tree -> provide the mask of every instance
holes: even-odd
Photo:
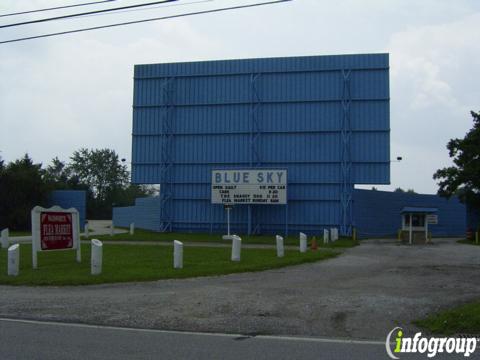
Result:
[[[448,142],[447,147],[450,156],[453,160],[453,166],[443,168],[436,171],[432,178],[438,181],[439,188],[438,195],[449,198],[454,195],[459,196],[460,200],[476,208],[480,207],[480,112],[476,113],[472,111],[471,114],[473,118],[473,128],[467,133],[463,139],[452,139]]]
[[[120,162],[119,158],[115,151],[110,149],[99,149],[91,150],[83,148],[74,152],[71,158],[71,161],[65,169],[65,171],[70,177],[71,183],[75,178],[79,185],[83,185],[88,188],[87,197],[88,218],[111,218],[112,205],[117,203],[117,197],[129,187],[129,173],[126,166]]]
[[[31,158],[27,154],[22,158],[10,163],[6,166],[2,165],[0,169],[0,227],[9,227],[13,229],[22,230],[30,228],[30,213],[32,208],[37,205],[46,205],[47,200],[50,189],[44,179],[44,171],[41,164],[34,164]]]

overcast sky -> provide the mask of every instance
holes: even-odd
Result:
[[[436,169],[449,165],[450,161],[445,145],[450,138],[463,136],[472,126],[470,110],[480,111],[480,2],[475,0],[335,0],[296,0],[286,3],[225,13],[203,15],[10,44],[0,46],[0,156],[9,162],[28,152],[36,162],[49,163],[54,156],[66,161],[73,151],[81,147],[114,149],[123,157],[130,159],[131,149],[133,64],[260,57],[390,52],[391,114],[391,157],[402,156],[404,160],[391,166],[391,186],[378,186],[378,189],[411,188],[424,193],[435,193],[437,188],[432,176]],[[257,2],[263,0],[218,0],[190,4],[197,0],[182,0],[175,4],[186,4],[106,16],[93,16],[76,20],[61,21],[0,30],[0,40],[96,25]],[[86,2],[61,0],[0,0],[0,13]],[[19,17],[0,17],[0,24],[102,8],[97,6],[71,9],[67,11]],[[141,2],[140,1],[113,1],[110,7]]]

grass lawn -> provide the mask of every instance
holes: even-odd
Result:
[[[5,249],[0,250],[0,284],[25,285],[80,285],[121,282],[142,281],[176,278],[182,278],[213,275],[221,275],[241,272],[258,271],[316,261],[336,257],[340,252],[327,249],[319,251],[309,251],[303,254],[292,250],[285,250],[285,258],[277,258],[275,249],[242,249],[242,262],[230,262],[231,248],[184,247],[184,269],[173,269],[173,247],[153,245],[121,245],[105,244],[103,251],[103,274],[96,276],[90,275],[90,246],[82,243],[82,264],[75,263],[75,251],[62,251],[38,253],[38,270],[33,270],[31,266],[31,244],[23,244],[20,248],[20,275],[16,277],[7,276],[7,253]]]
[[[435,334],[441,334],[448,335],[464,333],[465,334],[480,334],[480,302],[474,302],[431,315],[424,319],[413,322],[418,326],[426,329]]]
[[[461,240],[459,240],[458,243],[472,245],[479,246],[480,244],[480,242],[478,243],[475,242],[475,240],[471,240],[463,239]]]
[[[93,235],[89,238],[96,238],[103,241],[156,241],[170,242],[176,240],[187,242],[207,242],[229,244],[229,241],[222,239],[222,235],[218,234],[196,233],[162,233],[139,229],[135,229],[135,235],[130,235],[129,233],[115,234],[114,236],[106,235]],[[268,236],[264,235],[254,235],[250,236],[244,235],[240,235],[243,244],[266,244],[275,245],[275,236],[273,235]],[[345,248],[357,245],[351,238],[340,238],[337,242],[326,245],[323,244],[323,237],[316,237],[318,246],[320,247],[339,248]],[[299,241],[298,234],[286,237],[284,240],[284,245],[299,245]],[[308,237],[308,243],[310,247],[312,238]]]
[[[31,232],[29,231],[18,231],[11,230],[9,231],[9,235],[10,237],[21,236],[31,236]]]

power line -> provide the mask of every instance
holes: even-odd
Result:
[[[13,13],[5,14],[0,14],[0,17],[4,17],[20,15],[34,13],[39,12],[43,12],[62,9],[76,7],[92,5],[111,2],[118,0],[103,0],[101,1],[97,1],[85,3],[69,5],[55,7],[47,8],[32,10]]]
[[[177,0],[163,0],[159,1],[151,2],[149,3],[139,4],[107,9],[97,10],[81,13],[72,14],[54,17],[34,20],[16,23],[4,25],[0,25],[0,28],[6,28],[25,25],[60,20],[88,15],[103,13],[114,11],[129,9],[148,6],[161,4],[164,3],[179,1]]]
[[[189,5],[194,5],[217,1],[215,0],[196,0],[198,1],[193,1],[182,3],[166,5],[163,5],[153,6],[150,8],[142,9],[144,8],[138,9],[132,9],[128,10],[116,11],[114,15],[119,14],[134,12],[144,11],[148,11],[158,9],[162,9],[172,7],[177,7]],[[113,15],[112,14],[106,13],[103,13],[99,14],[95,14],[83,16],[83,18],[109,15]]]
[[[106,25],[60,32],[46,34],[14,39],[4,41],[0,41],[0,45],[3,44],[23,41],[56,36],[89,31],[107,28],[116,27],[134,24],[177,18],[210,13],[215,13],[224,11],[255,7],[280,3],[292,1],[293,0],[277,0],[261,3],[257,3],[245,5],[224,8],[220,8],[202,11],[193,12],[168,16],[139,20]]]

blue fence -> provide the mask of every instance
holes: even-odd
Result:
[[[117,207],[113,208],[113,222],[115,226],[128,227],[132,222],[135,223],[135,227],[155,231],[160,231],[160,197],[155,197],[137,198],[134,206],[124,207]]]
[[[402,208],[408,206],[438,208],[438,225],[429,225],[429,229],[434,236],[461,236],[465,235],[467,223],[467,214],[465,205],[456,198],[447,199],[434,195],[415,194],[409,193],[377,191],[356,189],[354,190],[353,205],[355,226],[360,237],[372,237],[391,236],[395,235],[402,225],[401,217],[400,213]]]
[[[83,232],[86,216],[86,191],[80,190],[56,190],[51,193],[49,197],[49,206],[52,206],[56,205],[66,209],[70,208],[74,208],[78,210],[80,219],[80,228]]]

